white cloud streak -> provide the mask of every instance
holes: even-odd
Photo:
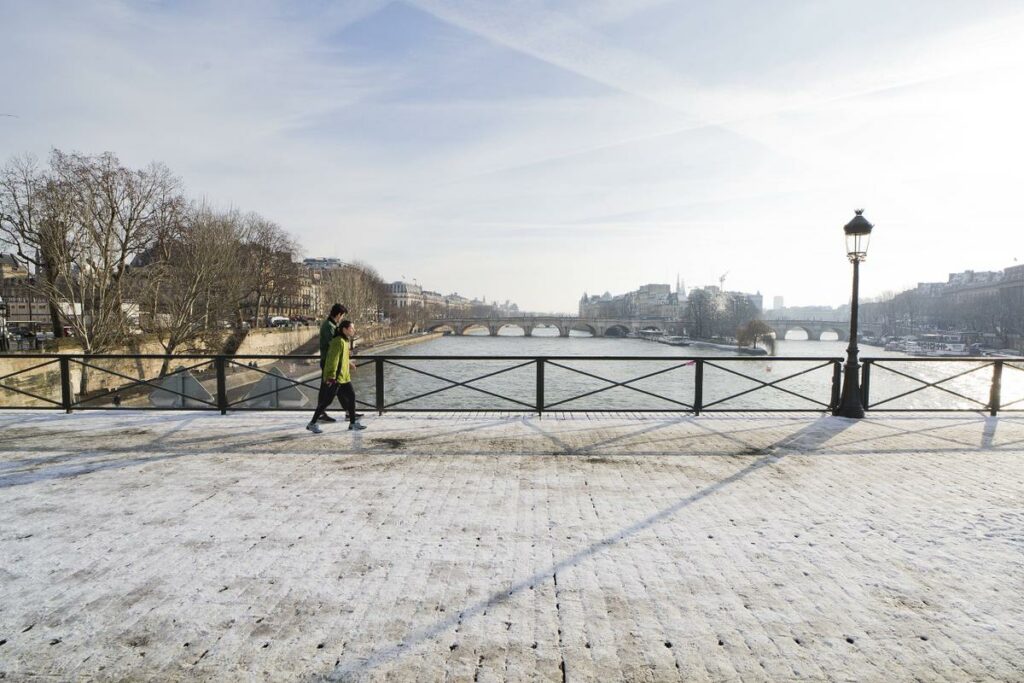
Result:
[[[865,287],[884,290],[965,267],[999,267],[1014,249],[1016,161],[1024,151],[1020,130],[1023,15],[1011,5],[988,4],[967,22],[952,13],[943,30],[907,28],[886,42],[859,34],[798,63],[765,53],[763,64],[717,64],[714,74],[670,45],[698,39],[710,28],[664,0],[487,3],[470,0],[354,0],[316,5],[283,3],[135,3],[110,1],[99,3],[2,3],[0,18],[10,37],[0,75],[6,85],[0,117],[0,153],[45,152],[52,146],[87,151],[114,150],[130,163],[164,160],[211,201],[259,210],[298,233],[311,253],[365,258],[394,278],[404,272],[435,288],[516,300],[527,307],[571,309],[582,290],[622,290],[650,280],[670,281],[678,270],[694,285],[732,269],[731,283],[798,302],[845,299],[838,231],[853,206],[863,204],[880,227]],[[968,225],[973,239],[948,250]],[[523,277],[524,263],[545,277]],[[779,4],[778,13],[807,11]],[[722,28],[724,40],[745,39]]]

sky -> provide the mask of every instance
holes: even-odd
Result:
[[[28,152],[44,158],[52,148],[89,153],[113,151],[129,166],[162,161],[181,177],[189,195],[221,207],[257,211],[296,235],[306,255],[366,260],[388,280],[415,280],[428,289],[516,302],[527,311],[574,311],[582,293],[620,293],[650,282],[714,285],[726,273],[725,288],[784,297],[787,305],[840,304],[849,300],[850,274],[841,229],[859,207],[876,226],[861,280],[866,298],[965,270],[1003,269],[1024,256],[1019,196],[1024,188],[1024,3],[977,0],[858,0],[686,2],[682,0],[243,0],[218,2],[155,0],[0,0],[0,159]]]

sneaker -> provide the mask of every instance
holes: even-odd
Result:
[[[329,423],[334,423],[338,420],[325,414],[319,418],[318,422]]]
[[[315,434],[321,434],[322,430],[318,424],[314,422],[310,422],[306,427],[306,429]]]
[[[358,422],[354,422],[349,424],[349,430],[362,430],[366,429],[366,426]]]

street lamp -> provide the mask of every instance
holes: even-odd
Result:
[[[848,257],[853,265],[853,279],[850,315],[850,327],[849,342],[844,372],[842,394],[840,404],[834,411],[834,415],[851,418],[863,418],[865,413],[861,400],[859,381],[859,371],[857,338],[858,332],[859,265],[866,257],[868,246],[873,225],[862,216],[863,210],[857,209],[854,218],[844,226]]]

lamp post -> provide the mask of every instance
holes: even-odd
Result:
[[[863,418],[865,413],[861,400],[861,393],[859,384],[858,339],[859,264],[866,259],[867,250],[873,225],[864,218],[862,209],[857,209],[854,218],[844,226],[848,257],[853,265],[853,279],[850,315],[850,331],[840,404],[834,411],[834,415],[851,418]]]
[[[0,298],[0,352],[8,352],[7,326],[6,322],[7,314],[7,307],[1,295]],[[0,276],[0,289],[3,289],[2,284],[3,280]]]

